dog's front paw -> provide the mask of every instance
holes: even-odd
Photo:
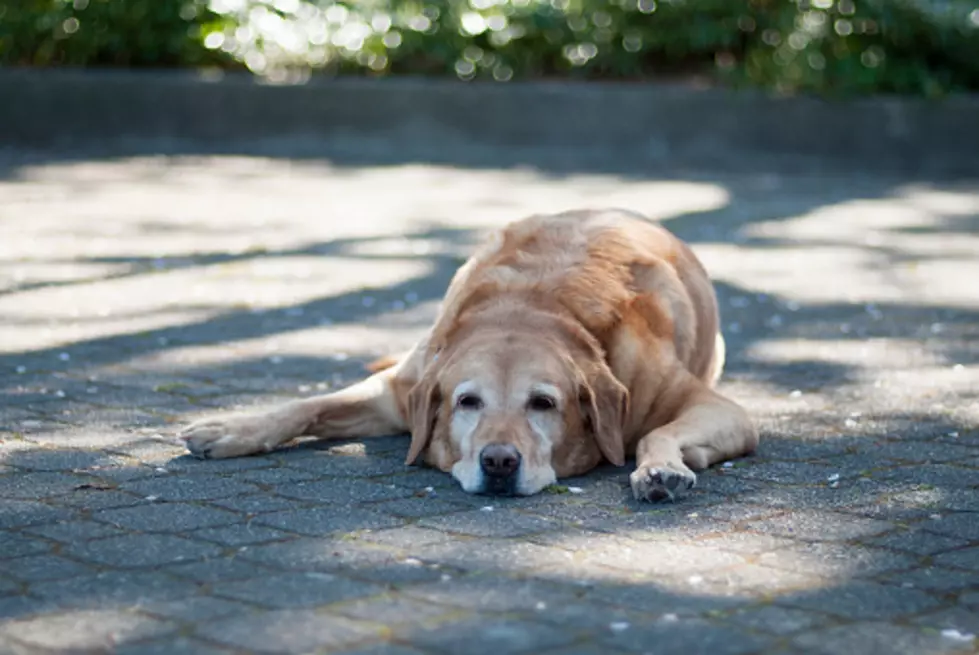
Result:
[[[665,464],[652,466],[648,465],[640,465],[630,476],[630,481],[634,496],[639,501],[655,502],[669,498],[675,501],[678,494],[690,489],[696,484],[697,476],[683,464]]]
[[[184,429],[177,436],[194,456],[203,459],[218,459],[236,457],[268,452],[274,448],[280,441],[275,433],[275,426],[264,416],[238,416],[232,417],[202,420],[192,424]]]

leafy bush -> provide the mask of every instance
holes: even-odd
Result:
[[[203,26],[219,17],[206,8],[205,0],[0,0],[0,64],[44,66],[65,65],[94,66],[191,66],[232,62],[228,56],[203,47]]]
[[[19,21],[0,16],[0,62],[155,65],[239,62],[257,74],[285,81],[317,70],[337,73],[450,75],[465,79],[520,79],[550,77],[635,80],[696,73],[729,83],[757,85],[788,91],[839,93],[883,91],[932,95],[979,87],[979,4],[974,0],[347,0],[208,0],[147,0],[23,0],[28,8],[12,11]],[[14,43],[13,58],[8,54],[7,41]]]

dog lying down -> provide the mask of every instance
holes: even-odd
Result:
[[[535,495],[559,478],[583,474],[605,460],[621,467],[632,453],[638,463],[629,480],[638,500],[655,501],[673,497],[696,484],[695,470],[754,451],[759,435],[743,408],[711,389],[722,370],[724,354],[715,295],[708,275],[688,246],[664,229],[631,212],[584,210],[525,218],[496,233],[454,275],[432,328],[407,355],[374,365],[372,377],[334,393],[290,402],[263,414],[230,416],[198,421],[179,434],[191,453],[202,458],[227,458],[268,452],[296,437],[307,435],[327,439],[367,437],[410,431],[407,464],[419,459],[452,475],[467,493]]]

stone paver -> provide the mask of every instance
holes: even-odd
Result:
[[[741,171],[684,171],[646,165],[607,167],[600,154],[483,148],[459,157],[460,167],[428,164],[408,139],[370,150],[391,152],[375,165],[368,153],[350,163],[351,142],[236,144],[235,154],[215,155],[195,143],[127,143],[127,157],[105,150],[35,153],[0,150],[0,652],[453,654],[786,653],[976,653],[979,576],[979,183],[887,177],[866,172],[779,170],[777,164],[748,160]],[[467,496],[443,473],[403,466],[406,439],[394,436],[332,444],[304,443],[263,456],[218,462],[191,460],[171,439],[177,425],[217,411],[268,405],[337,388],[361,377],[365,361],[408,347],[430,321],[449,277],[484,231],[530,212],[599,205],[626,206],[659,218],[692,243],[716,279],[730,362],[721,388],[749,408],[765,435],[757,455],[704,473],[690,496],[673,505],[640,506],[631,500],[625,471],[609,467],[568,482],[582,491],[504,500]]]

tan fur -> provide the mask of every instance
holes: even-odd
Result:
[[[622,465],[624,455],[636,454],[637,468],[630,478],[637,498],[656,499],[693,483],[695,470],[754,450],[758,435],[742,408],[711,390],[720,374],[724,355],[715,296],[708,275],[689,248],[666,230],[626,211],[581,211],[523,219],[494,234],[454,276],[430,334],[404,357],[378,360],[372,378],[338,393],[291,403],[270,415],[212,420],[189,427],[183,436],[191,451],[215,458],[262,452],[303,434],[335,439],[410,430],[409,464],[423,454],[427,463],[452,473],[465,485],[480,447],[493,442],[513,443],[524,456],[529,494],[548,477],[581,474],[605,459]],[[525,398],[542,384],[562,398],[559,418],[531,409]],[[453,403],[452,392],[473,384],[488,400],[477,415],[466,415]]]

